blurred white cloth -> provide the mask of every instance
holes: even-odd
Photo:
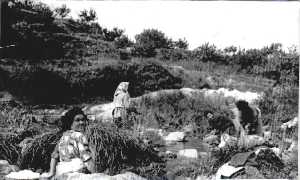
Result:
[[[69,162],[59,162],[56,167],[56,176],[61,175],[65,173],[75,172],[79,172],[83,169],[85,168],[84,162],[79,158],[75,158],[73,159]]]
[[[12,172],[6,176],[6,178],[11,179],[29,179],[27,180],[33,179],[31,180],[35,179],[39,179],[40,178],[40,174],[32,171],[30,170],[23,170],[16,172]]]

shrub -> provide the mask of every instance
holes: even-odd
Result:
[[[172,45],[171,40],[168,39],[163,32],[160,31],[155,29],[146,29],[141,33],[135,36],[136,41],[135,46],[135,53],[137,56],[148,57],[154,57],[156,54],[156,49],[165,48],[170,48]]]
[[[94,154],[96,170],[100,173],[108,168],[109,174],[114,174],[118,173],[123,169],[127,167],[132,167],[147,166],[152,162],[159,161],[158,155],[149,147],[144,144],[138,139],[132,137],[124,131],[119,131],[116,127],[110,126],[103,124],[90,125],[87,131],[87,135]]]
[[[20,155],[20,151],[21,151],[17,144],[13,138],[7,138],[0,136],[0,159],[5,160],[6,160],[11,164],[16,164],[18,159]]]
[[[139,62],[125,63],[120,61],[104,63],[94,66],[73,64],[71,61],[58,61],[58,65],[34,65],[26,64],[22,66],[13,67],[8,77],[4,88],[20,99],[25,100],[31,103],[42,104],[47,103],[54,104],[80,102],[96,97],[100,97],[107,100],[112,100],[113,94],[116,88],[120,82],[125,81],[130,82],[129,90],[130,96],[139,96],[146,92],[166,89],[181,88],[181,79],[172,75],[172,74],[158,63],[150,62]],[[72,69],[64,65],[68,63],[72,65]]]
[[[18,163],[20,168],[23,169],[28,169],[32,168],[36,170],[41,169],[45,171],[49,170],[50,167],[51,155],[57,143],[63,134],[55,132],[49,132],[51,133],[46,133],[35,137],[33,141],[27,145],[23,152],[23,153],[20,158]]]
[[[14,73],[10,75],[9,79],[8,90],[14,95],[23,99],[24,98],[33,102],[38,103],[50,103],[65,102],[69,95],[70,89],[66,80],[60,76],[60,75],[43,68],[34,66],[26,66],[19,69],[17,68]]]
[[[164,61],[168,60],[169,61],[179,61],[183,60],[184,61],[189,60],[189,58],[191,54],[188,50],[182,49],[169,49],[163,48],[165,49],[159,49],[158,52],[157,56],[160,60]]]
[[[219,97],[216,97],[211,99],[205,98],[203,94],[196,94],[191,97],[187,97],[177,90],[171,90],[169,91],[164,91],[158,92],[154,95],[147,95],[143,96],[138,100],[134,103],[141,115],[142,120],[143,124],[158,124],[159,127],[170,130],[181,130],[185,126],[191,124],[194,126],[194,132],[196,136],[202,137],[206,134],[212,129],[218,127],[210,125],[213,122],[218,122],[223,125],[228,121],[228,117],[230,117],[230,112],[224,108],[225,100]],[[213,118],[211,120],[206,116],[208,111],[213,114]]]

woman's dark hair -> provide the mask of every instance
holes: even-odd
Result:
[[[248,102],[244,100],[240,100],[235,103],[237,107],[241,113],[241,121],[242,125],[244,125],[248,123],[253,123],[253,122],[255,119],[255,114],[252,108],[250,107]]]
[[[74,107],[69,110],[69,111],[64,114],[66,115],[63,115],[59,121],[59,124],[61,131],[65,131],[71,129],[72,123],[73,125],[74,118],[76,115],[81,114],[83,115],[86,120],[87,120],[87,116],[84,113],[81,108],[77,107]]]

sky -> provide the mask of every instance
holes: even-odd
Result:
[[[243,48],[261,48],[272,43],[282,43],[285,49],[294,45],[299,47],[300,37],[299,39],[300,25],[300,3],[296,1],[292,2],[264,2],[250,1],[246,2],[236,1],[97,1],[75,0],[40,0],[53,8],[58,7],[65,3],[71,10],[70,15],[74,18],[78,18],[78,14],[81,10],[93,8],[96,12],[98,17],[98,23],[103,27],[111,29],[115,27],[125,30],[126,35],[133,40],[135,35],[140,33],[145,29],[153,28],[164,32],[167,37],[177,40],[184,37],[189,43],[189,49],[193,49],[205,43],[215,44],[219,48],[224,48],[232,45]]]

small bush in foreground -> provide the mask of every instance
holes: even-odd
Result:
[[[130,167],[148,166],[151,162],[160,161],[159,157],[154,150],[144,144],[139,140],[130,136],[123,131],[120,131],[115,127],[102,124],[95,124],[88,127],[87,134],[91,148],[95,158],[95,165],[96,171],[101,172],[107,169],[109,174],[114,174],[118,173],[123,169]]]

